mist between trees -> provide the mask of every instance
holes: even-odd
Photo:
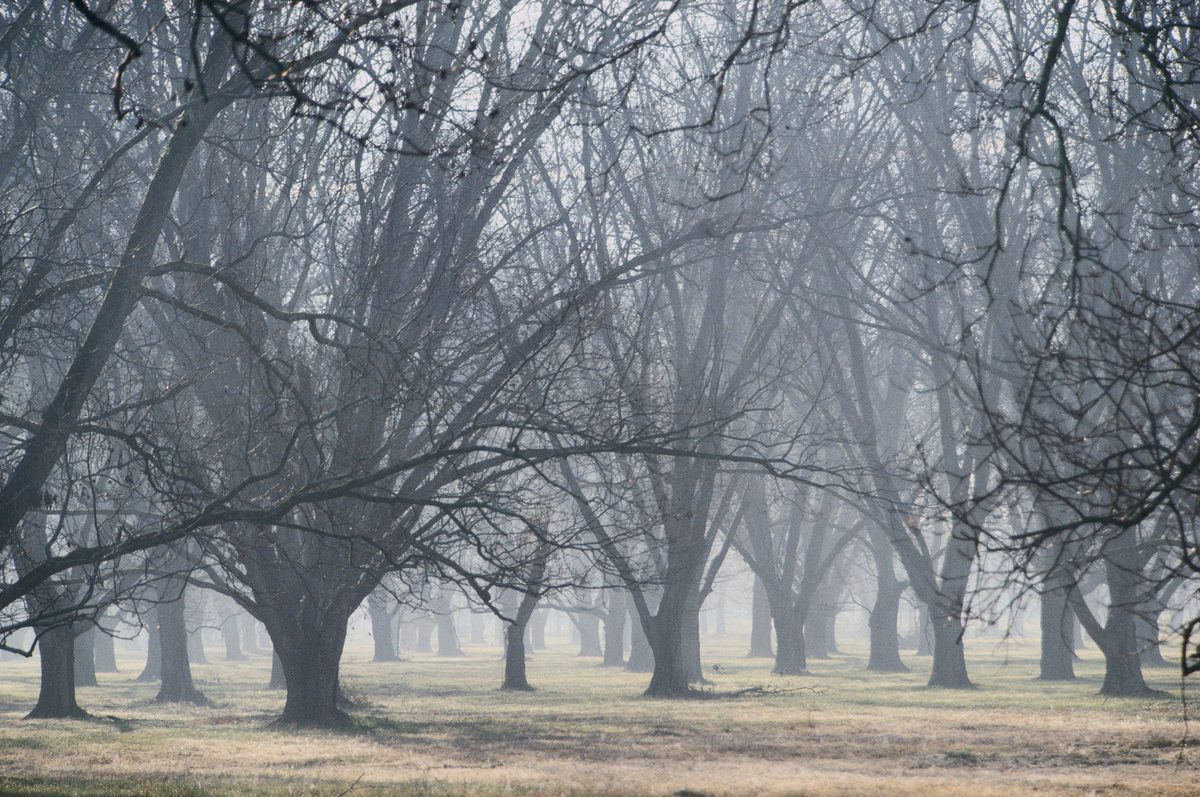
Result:
[[[933,657],[931,687],[971,687],[962,640],[970,624],[1011,624],[1022,608],[1039,606],[1043,678],[1069,680],[1081,633],[1104,653],[1106,695],[1152,696],[1141,669],[1170,658],[1193,671],[1200,406],[1200,261],[1197,256],[1200,17],[1192,2],[785,2],[781,0],[540,2],[27,2],[0,8],[0,637],[6,650],[41,657],[41,691],[30,717],[82,717],[74,685],[110,659],[113,638],[149,632],[146,678],[161,680],[160,701],[206,701],[191,679],[188,631],[201,613],[222,629],[230,658],[270,642],[287,726],[347,723],[338,670],[350,616],[367,602],[379,659],[394,658],[397,614],[416,622],[417,644],[458,652],[453,612],[494,613],[507,626],[504,689],[529,690],[524,651],[551,607],[571,613],[584,646],[648,675],[647,696],[686,699],[703,683],[700,612],[721,583],[754,597],[754,652],[773,656],[776,673],[799,674],[834,645],[837,615],[853,603],[869,610],[869,671],[903,671],[899,617],[916,605],[919,645]]]

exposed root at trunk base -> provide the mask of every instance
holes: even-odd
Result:
[[[505,683],[500,688],[501,691],[507,691],[530,692],[537,691],[534,687],[528,684],[509,684]]]
[[[325,730],[344,730],[351,729],[354,723],[351,715],[336,708],[332,713],[316,717],[290,717],[285,713],[271,723],[269,727],[282,730],[302,730],[306,729]]]

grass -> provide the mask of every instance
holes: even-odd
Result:
[[[348,650],[344,667],[345,686],[360,703],[353,728],[339,732],[286,732],[267,727],[282,706],[282,693],[266,690],[270,659],[196,666],[197,679],[214,704],[206,708],[154,704],[155,685],[133,683],[141,662],[122,661],[123,673],[101,675],[100,687],[80,689],[80,703],[99,718],[92,721],[20,721],[36,695],[37,661],[0,660],[0,793],[19,795],[486,795],[855,795],[1005,795],[1021,793],[1089,795],[1200,795],[1200,758],[1185,747],[1184,710],[1178,701],[1107,700],[1097,695],[1103,666],[1091,650],[1077,669],[1083,678],[1067,685],[1037,682],[1035,648],[1021,641],[998,650],[994,640],[969,640],[972,674],[980,688],[964,692],[924,688],[929,659],[907,656],[912,674],[876,675],[863,672],[865,650],[848,643],[848,654],[810,663],[812,677],[772,677],[769,661],[744,659],[744,642],[706,640],[705,657],[717,690],[730,691],[761,685],[779,693],[725,700],[663,701],[641,698],[648,676],[600,667],[597,660],[576,658],[566,643],[535,655],[528,664],[536,693],[501,693],[499,649],[471,648],[461,660],[413,655],[398,663],[373,664],[366,649]],[[1178,678],[1170,670],[1149,672],[1154,685],[1178,693]]]

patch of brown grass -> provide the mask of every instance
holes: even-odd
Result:
[[[334,795],[353,786],[352,795],[496,795],[1008,795],[1013,793],[1200,795],[1200,773],[1179,743],[1185,733],[1179,702],[1106,700],[1096,695],[1103,666],[1093,656],[1080,665],[1081,681],[1069,684],[1038,683],[1032,647],[1013,643],[999,656],[990,642],[972,640],[972,673],[981,688],[964,692],[924,688],[928,659],[908,657],[914,673],[887,676],[865,673],[862,649],[812,664],[811,678],[770,677],[770,661],[742,659],[741,644],[707,643],[706,661],[723,665],[714,688],[725,692],[762,685],[781,692],[729,700],[665,701],[641,698],[646,678],[576,658],[566,645],[535,655],[528,664],[536,693],[501,693],[499,650],[475,648],[462,660],[413,655],[399,663],[373,664],[363,650],[348,651],[344,672],[349,686],[368,703],[356,711],[355,727],[348,732],[283,732],[267,726],[282,704],[282,693],[268,691],[269,659],[196,667],[211,708],[153,704],[154,685],[132,683],[137,664],[125,661],[125,674],[101,675],[101,687],[80,690],[80,701],[94,714],[120,717],[116,721],[19,721],[36,694],[36,662],[0,661],[0,792],[18,794],[199,794]],[[1155,686],[1179,691],[1171,671],[1154,672]]]

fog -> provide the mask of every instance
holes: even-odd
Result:
[[[230,781],[197,759],[196,793],[293,793],[267,741],[337,730],[352,763],[359,744],[453,769],[471,751],[492,761],[510,794],[1005,793],[1186,792],[1199,784],[1184,760],[1187,676],[1198,669],[1200,452],[1200,16],[1190,2],[660,0],[278,3],[255,0],[13,0],[0,6],[0,702],[12,737],[0,792],[171,794],[188,728],[237,727],[231,748],[265,756]],[[417,776],[332,760],[302,778],[318,793],[492,793],[484,775]],[[153,725],[144,765],[55,770],[55,750],[103,760]],[[687,749],[727,731],[739,727],[739,744],[712,742],[707,771],[655,735],[684,734]],[[604,770],[632,749],[647,759],[620,772]],[[1056,711],[1077,712],[1067,731],[1044,723]],[[564,767],[538,771],[537,750],[552,751]],[[862,781],[835,773],[868,766]]]

